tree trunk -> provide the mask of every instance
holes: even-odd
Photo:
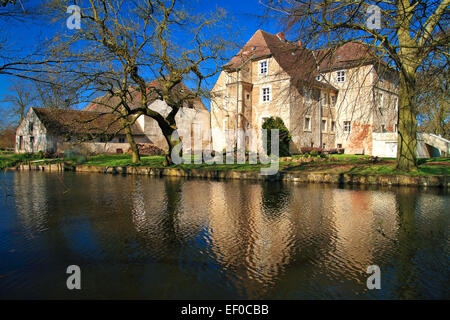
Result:
[[[397,161],[397,168],[401,170],[409,171],[417,167],[416,155],[417,135],[417,126],[415,96],[415,92],[416,76],[414,71],[410,72],[404,71],[400,73],[399,95],[398,104],[399,111],[398,118],[398,138]]]
[[[130,126],[126,126],[124,130],[125,130],[126,137],[132,151],[132,163],[139,163],[140,161],[140,157],[139,150],[136,143],[135,142],[133,137],[132,134]]]
[[[165,161],[164,165],[169,166],[174,164],[172,157],[172,152],[175,147],[180,143],[181,143],[181,138],[179,139],[173,140],[172,137],[173,131],[174,133],[176,129],[171,128],[173,127],[167,127],[163,129],[162,130],[163,134],[168,144],[168,150],[165,156]]]

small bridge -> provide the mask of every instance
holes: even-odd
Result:
[[[418,158],[445,157],[449,156],[449,151],[450,141],[440,136],[434,134],[417,132],[417,148],[416,150]],[[372,156],[387,157],[395,158],[397,155],[398,133],[373,133],[373,145]]]
[[[449,151],[450,141],[440,136],[434,134],[428,133],[417,133],[417,154],[418,158],[443,157],[449,156]]]

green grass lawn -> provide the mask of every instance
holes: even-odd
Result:
[[[141,162],[133,165],[131,155],[125,154],[120,155],[98,155],[90,157],[87,161],[82,163],[86,165],[105,166],[147,166],[157,168],[165,168],[164,164],[165,156],[145,156],[141,157]],[[205,163],[199,164],[195,164],[192,158],[192,164],[173,165],[168,167],[172,168],[195,169],[218,170],[226,170],[249,171],[254,171],[258,170],[262,167],[266,167],[269,165],[255,164],[214,164],[210,165]]]
[[[138,164],[133,164],[131,155],[127,154],[109,155],[98,155],[89,157],[87,161],[81,163],[86,165],[105,166],[148,166],[160,168],[158,167],[164,167],[163,162],[164,164],[164,156],[141,156],[141,162]]]
[[[382,159],[378,162],[374,164],[369,156],[355,155],[331,155],[327,158],[317,162],[301,162],[291,161],[303,156],[294,156],[291,158],[284,158],[279,164],[279,170],[287,172],[317,172],[341,174],[343,173],[352,174],[371,175],[375,174],[392,175],[396,174],[419,175],[450,175],[450,157],[442,158],[420,159],[418,168],[410,172],[404,172],[400,171],[395,168],[395,159]],[[118,167],[123,166],[144,166],[156,168],[164,168],[164,156],[145,156],[141,157],[141,162],[133,165],[131,155],[127,154],[110,155],[105,154],[89,157],[87,160],[75,161],[75,163],[98,166]],[[173,168],[211,170],[223,170],[246,171],[251,172],[258,171],[263,167],[267,167],[270,165],[256,164],[215,164],[209,165],[205,163],[199,164],[186,164],[169,166]],[[43,158],[37,154],[32,155],[27,154],[0,153],[0,169],[4,169],[8,167],[12,167],[20,163],[24,163]],[[48,163],[51,159],[43,159],[46,160],[35,164]]]
[[[446,175],[450,174],[450,158],[434,158],[421,160],[422,164],[420,164],[418,169],[406,173],[395,169],[395,159],[382,159],[379,163],[373,164],[369,156],[355,155],[333,155],[323,161],[317,162],[301,163],[289,161],[280,161],[279,169],[288,172],[320,172],[337,173],[360,174],[364,175],[379,174],[390,175],[397,174],[420,175]],[[105,166],[147,166],[157,168],[164,168],[164,156],[151,156],[141,157],[141,163],[137,164],[133,164],[131,160],[131,155],[124,154],[122,155],[99,155],[91,157],[84,164],[88,165]],[[209,165],[205,163],[199,164],[190,164],[174,165],[169,167],[187,169],[222,170],[249,171],[258,171],[263,167],[268,167],[268,165],[256,164],[217,164]],[[439,162],[439,164],[433,164],[433,162]],[[293,156],[294,159],[300,156]]]
[[[14,166],[21,163],[25,163],[29,161],[37,160],[42,158],[43,157],[39,154],[18,154],[7,152],[1,152],[0,155],[0,169],[3,169]]]

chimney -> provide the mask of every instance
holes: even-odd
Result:
[[[302,47],[302,42],[300,39],[297,43],[298,46],[301,47]]]
[[[279,41],[285,42],[285,34],[282,32],[277,33],[276,36],[281,40]]]

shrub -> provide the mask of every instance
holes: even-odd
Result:
[[[85,155],[81,152],[78,150],[74,149],[64,150],[64,160],[71,161],[78,164],[81,164],[87,161],[87,155]]]
[[[262,128],[267,130],[267,143],[263,143],[265,152],[269,155],[271,154],[271,129],[279,129],[279,156],[282,157],[290,156],[289,146],[292,139],[291,134],[290,136],[289,131],[285,125],[282,119],[278,117],[270,117],[263,122]]]
[[[313,147],[302,147],[301,150],[302,154],[318,155],[324,154],[322,153],[324,152],[323,148]]]
[[[312,156],[318,156],[319,155],[319,151],[317,150],[312,150],[309,154]]]

